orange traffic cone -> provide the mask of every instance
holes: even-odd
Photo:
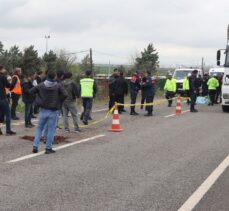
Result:
[[[178,115],[182,113],[181,108],[181,100],[179,95],[177,99],[176,110],[176,114]]]
[[[120,128],[119,116],[118,111],[118,106],[116,103],[113,116],[112,124],[112,128],[107,131],[114,132],[120,132],[124,130]]]

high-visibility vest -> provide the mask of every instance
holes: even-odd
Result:
[[[18,76],[16,75],[15,74],[12,78],[12,80],[15,76],[17,78],[17,82],[14,87],[11,91],[12,93],[20,95],[22,94],[21,82]]]
[[[183,82],[183,90],[185,91],[190,90],[189,79],[187,78],[185,78]]]
[[[93,97],[93,93],[94,79],[89,78],[85,78],[80,80],[81,92],[81,97]]]
[[[219,83],[217,79],[213,77],[209,79],[207,85],[208,85],[208,89],[211,90],[216,90],[216,89],[219,85]]]
[[[164,87],[164,90],[174,92],[176,92],[176,80],[172,78],[173,79],[167,79]]]

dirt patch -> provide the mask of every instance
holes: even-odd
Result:
[[[69,142],[68,139],[67,141],[68,137],[62,136],[55,136],[54,139],[54,144],[65,143],[69,143]],[[21,137],[21,139],[32,141],[34,140],[34,136],[25,136]],[[40,141],[45,143],[45,138],[43,137],[42,136]]]

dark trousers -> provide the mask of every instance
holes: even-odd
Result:
[[[194,110],[195,109],[195,105],[197,97],[197,95],[193,92],[191,92],[190,95],[190,101],[191,99],[190,106],[190,110]]]
[[[208,89],[204,88],[202,91],[202,95],[203,97],[208,96]]]
[[[211,105],[214,105],[215,102],[216,90],[209,90],[209,94],[210,102]]]
[[[8,99],[2,99],[4,100],[0,100],[0,107],[1,111],[5,116],[6,122],[5,120],[6,124],[6,132],[12,131],[11,130],[11,120],[10,109],[9,104],[7,100]]]
[[[18,105],[18,100],[19,102],[20,95],[12,93],[11,94],[12,101],[11,110],[11,114],[12,118],[15,118],[16,116],[16,109]]]
[[[149,103],[153,103],[154,97],[155,96],[146,96],[146,103],[148,104]],[[146,106],[146,111],[147,109],[148,114],[152,114],[153,112],[153,104],[152,106],[150,105],[151,106]]]
[[[166,98],[168,101],[168,106],[171,106],[173,101],[172,99],[175,95],[175,93],[170,91],[167,91],[166,94]]]
[[[25,121],[25,125],[31,124],[31,119],[33,112],[33,103],[25,103],[25,117],[24,115]]]
[[[124,104],[124,95],[115,95],[115,102],[119,103]],[[121,112],[124,110],[124,106],[120,105],[118,107],[118,111]]]
[[[189,106],[190,102],[190,94],[189,90],[185,90],[185,96],[187,99],[187,103]]]
[[[138,92],[135,91],[131,91],[131,104],[136,104],[136,101]],[[135,112],[135,106],[131,106],[131,112]]]
[[[218,103],[218,99],[220,99],[220,104],[221,102],[221,89],[217,89],[216,92],[215,99],[215,103]]]
[[[110,94],[109,97],[109,110],[114,106],[115,102],[115,96],[112,94]]]
[[[141,104],[144,104],[146,100],[145,94],[142,92]],[[141,105],[141,109],[143,109],[143,107],[145,106]]]
[[[84,108],[82,115],[81,113],[83,120],[88,121],[88,117],[89,118],[92,107],[93,102],[93,98],[82,98],[83,104],[83,110]]]

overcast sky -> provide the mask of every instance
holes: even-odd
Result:
[[[206,64],[215,64],[216,50],[220,48],[224,48],[226,44],[226,32],[229,21],[229,0],[120,0],[0,0],[0,39],[7,48],[15,44],[22,49],[29,45],[33,44],[41,56],[45,51],[45,35],[51,35],[48,43],[49,49],[55,50],[63,48],[70,52],[76,52],[92,48],[95,63],[116,63],[126,64],[131,62],[131,56],[144,49],[149,43],[153,43],[159,54],[161,65],[167,65],[184,64],[193,66],[201,63],[201,57],[204,57]],[[78,54],[78,62],[84,54]]]

